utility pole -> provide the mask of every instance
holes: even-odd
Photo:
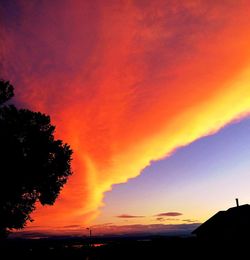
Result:
[[[91,248],[92,243],[91,238],[92,240],[92,229],[91,228],[87,228],[88,231],[89,229],[89,244]]]

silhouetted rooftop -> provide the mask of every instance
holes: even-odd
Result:
[[[225,211],[220,211],[213,216],[205,222],[191,233],[194,234],[201,238],[223,238],[228,239],[246,237],[250,236],[250,205],[246,204],[244,205],[230,208]]]

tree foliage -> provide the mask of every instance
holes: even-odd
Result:
[[[0,236],[7,234],[9,230],[23,228],[27,221],[31,221],[30,214],[35,208],[36,201],[43,205],[47,204],[52,205],[55,201],[67,179],[72,174],[71,169],[71,163],[72,151],[69,146],[61,141],[54,138],[55,126],[51,125],[50,121],[50,117],[39,112],[35,112],[25,109],[18,109],[13,105],[7,105],[4,103],[14,96],[13,87],[6,81],[0,80],[0,179]]]

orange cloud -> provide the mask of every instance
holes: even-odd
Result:
[[[124,214],[116,216],[118,218],[142,218],[146,216],[139,216],[133,215]]]
[[[74,150],[73,175],[63,190],[61,196],[53,207],[38,208],[34,215],[35,220],[33,225],[43,225],[58,226],[86,224],[96,217],[102,202],[104,192],[110,190],[113,184],[125,182],[130,178],[136,177],[153,160],[158,160],[171,154],[176,148],[186,145],[203,136],[214,133],[226,124],[249,113],[250,107],[250,49],[249,18],[250,4],[246,1],[228,2],[190,1],[186,3],[159,1],[146,2],[142,1],[117,2],[89,1],[62,1],[58,2],[44,1],[38,5],[24,1],[0,7],[1,16],[0,31],[4,36],[0,46],[1,67],[2,77],[11,81],[16,87],[16,104],[48,112],[57,126],[57,136],[70,143]]]

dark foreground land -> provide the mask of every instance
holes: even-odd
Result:
[[[149,238],[97,238],[92,240],[90,245],[86,239],[76,238],[57,238],[30,240],[31,239],[9,239],[5,241],[1,241],[0,252],[0,259],[65,259],[98,260],[143,259],[150,259],[154,260],[161,259],[224,259],[229,258],[244,259],[240,256],[249,258],[250,243],[246,240],[242,241],[238,240],[232,241],[201,241],[191,237],[187,238],[173,237],[151,237]]]

